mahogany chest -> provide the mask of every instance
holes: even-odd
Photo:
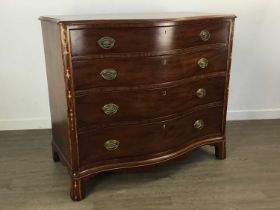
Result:
[[[203,145],[211,145],[215,147],[216,158],[221,159],[226,158],[225,143],[225,129],[230,65],[235,15],[218,15],[194,13],[164,13],[162,14],[153,14],[77,16],[59,16],[41,17],[49,92],[53,136],[52,145],[54,161],[62,161],[68,169],[71,179],[70,197],[76,201],[85,198],[85,186],[88,178],[101,172],[122,169],[135,168],[158,164],[181,156]]]

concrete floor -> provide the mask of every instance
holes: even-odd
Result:
[[[192,152],[186,158],[140,172],[117,172],[101,174],[91,180],[88,187],[88,194],[84,201],[72,202],[69,196],[69,178],[65,168],[59,163],[52,162],[50,148],[51,130],[11,131],[0,131],[0,210],[242,210],[280,210],[280,120],[265,120],[263,121],[249,121],[229,122],[227,128],[227,151],[228,155],[226,160],[215,160],[214,155],[214,148],[207,146]]]

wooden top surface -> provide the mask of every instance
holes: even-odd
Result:
[[[110,14],[106,14],[84,15],[70,15],[48,16],[41,16],[39,19],[43,21],[49,21],[57,23],[81,23],[86,22],[107,21],[113,21],[111,20],[120,21],[153,21],[179,21],[183,20],[204,19],[229,18],[235,18],[236,16],[232,14],[221,14],[205,13],[183,12],[167,12],[165,13],[136,13]]]

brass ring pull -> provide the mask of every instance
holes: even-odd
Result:
[[[201,69],[205,69],[208,65],[209,63],[208,59],[204,58],[200,58],[197,63],[198,65]]]
[[[106,80],[114,80],[117,76],[117,71],[115,69],[111,69],[110,68],[106,69],[103,69],[100,73],[100,74],[102,77],[103,78]]]
[[[201,39],[201,40],[205,42],[209,40],[211,36],[210,32],[207,30],[205,29],[201,31],[199,35]]]
[[[108,151],[112,151],[118,149],[120,143],[119,141],[114,139],[109,139],[111,140],[107,140],[104,144],[104,146]]]
[[[103,112],[107,115],[113,115],[117,113],[119,108],[118,105],[111,103],[109,104],[107,104],[102,107]]]
[[[105,50],[113,48],[115,43],[115,39],[114,39],[111,37],[103,37],[101,38],[97,41],[99,45],[102,49],[107,49]]]
[[[197,97],[200,98],[204,98],[205,97],[207,92],[206,93],[206,89],[202,88],[199,88],[196,92]]]
[[[194,128],[202,130],[200,129],[203,129],[204,125],[204,121],[202,120],[196,120],[194,124]]]

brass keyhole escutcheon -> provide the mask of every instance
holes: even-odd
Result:
[[[199,35],[201,39],[201,40],[205,42],[209,40],[211,36],[210,32],[207,30],[205,29],[201,31]]]
[[[104,144],[104,147],[109,151],[115,150],[118,149],[120,142],[119,141],[114,139],[109,139],[111,140],[107,140]]]
[[[105,50],[113,48],[115,43],[115,39],[114,39],[111,37],[103,37],[101,38],[97,41],[99,45],[102,49],[107,49]]]
[[[204,58],[200,58],[197,63],[198,65],[201,69],[205,69],[208,65],[209,63],[208,59]]]
[[[117,76],[117,71],[115,69],[107,68],[108,69],[103,69],[100,73],[100,74],[102,77],[103,78],[106,80],[114,80]]]
[[[204,88],[199,88],[196,92],[197,97],[200,98],[204,98],[205,97],[207,92],[206,91]]]
[[[107,115],[113,115],[117,113],[119,108],[118,105],[111,103],[109,104],[107,104],[102,107],[103,112]]]
[[[194,128],[202,130],[200,129],[203,129],[204,125],[204,121],[202,120],[196,120],[194,124]]]

